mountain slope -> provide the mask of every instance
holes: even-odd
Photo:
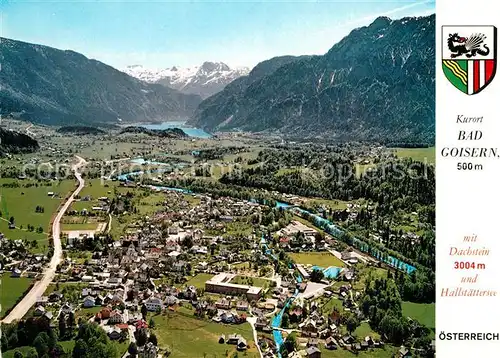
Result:
[[[248,76],[238,79],[226,87],[223,91],[201,103],[190,123],[208,130],[223,130],[269,131],[300,137],[327,136],[332,139],[371,140],[434,141],[435,95],[434,83],[435,31],[435,15],[425,17],[409,18],[393,21],[384,17],[378,18],[369,26],[356,29],[329,50],[325,55],[306,57],[282,64],[275,69],[250,79],[258,66]]]
[[[142,82],[98,61],[89,59],[78,53],[71,51],[64,51],[44,46],[1,38],[0,49],[2,69],[0,73],[0,98],[2,114],[21,113],[22,117],[31,121],[48,124],[115,123],[119,121],[154,121],[184,119],[190,116],[201,100],[199,96],[187,95],[160,85]]]
[[[145,68],[139,65],[128,66],[123,71],[129,75],[150,83],[158,83],[163,85],[180,91],[187,94],[195,94],[199,95],[204,99],[220,91],[229,83],[237,78],[248,74],[249,68],[239,68],[233,69],[223,63],[205,62],[200,66],[189,68],[174,67],[165,69],[154,70]]]
[[[35,151],[39,149],[39,145],[37,141],[29,136],[25,134],[10,130],[5,130],[4,128],[0,128],[0,157],[6,153],[26,153]]]

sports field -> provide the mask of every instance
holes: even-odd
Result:
[[[293,253],[289,254],[289,255],[295,263],[299,264],[308,265],[313,265],[318,266],[323,268],[327,268],[331,266],[339,267],[343,267],[346,265],[342,261],[332,254],[328,252],[307,252],[303,253]]]

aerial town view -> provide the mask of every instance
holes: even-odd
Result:
[[[152,71],[143,66],[108,65],[75,52],[32,43],[30,36],[17,36],[13,24],[21,9],[7,6],[6,29],[0,43],[1,54],[0,193],[1,356],[8,358],[63,357],[86,358],[209,358],[264,357],[383,358],[434,357],[435,317],[434,40],[435,15],[411,16],[408,6],[397,9],[394,20],[384,15],[350,25],[349,31],[317,55],[265,56],[249,67],[231,67],[221,62],[204,62],[200,67]],[[70,20],[70,11],[63,5],[53,5]],[[24,16],[42,8],[33,3]]]

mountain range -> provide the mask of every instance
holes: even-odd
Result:
[[[204,62],[200,67],[184,68],[174,67],[157,71],[146,70],[141,66],[130,66],[123,72],[96,60],[90,59],[76,52],[1,38],[0,45],[0,113],[40,123],[66,125],[78,124],[111,125],[123,122],[154,122],[189,119],[188,124],[210,131],[244,131],[270,133],[297,138],[328,138],[334,140],[386,141],[432,143],[435,135],[435,15],[421,17],[412,17],[394,20],[381,16],[368,26],[355,29],[323,55],[305,56],[280,56],[259,63],[250,72],[246,69],[232,69],[223,63]]]
[[[64,51],[45,46],[8,39],[0,37],[0,61],[2,68],[0,72],[0,92],[1,114],[9,115],[44,124],[62,124],[101,123],[114,124],[122,122],[145,122],[171,120],[184,120],[191,116],[201,99],[198,95],[186,94],[159,84],[151,84],[138,80],[99,61],[87,58],[81,54],[68,50]]]
[[[394,20],[381,16],[368,26],[355,29],[323,55],[299,57],[281,57],[269,60],[256,66],[248,75],[238,78],[220,92],[201,103],[189,123],[210,131],[235,131],[270,132],[303,138],[312,137],[327,137],[331,139],[348,140],[433,142],[435,129],[435,15],[421,17],[412,17]]]
[[[245,67],[235,68],[231,68],[223,62],[204,62],[201,66],[187,67],[186,68],[175,66],[170,68],[160,69],[149,69],[139,65],[134,65],[126,67],[123,71],[129,75],[144,81],[151,83],[157,83],[178,90],[183,93],[200,95],[204,99],[222,90],[228,84],[237,78],[249,74],[249,69]]]

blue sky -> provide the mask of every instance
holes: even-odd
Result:
[[[222,61],[232,66],[253,66],[260,61],[280,55],[322,54],[353,29],[371,23],[377,16],[384,15],[393,18],[434,14],[435,1],[304,1],[249,2],[245,1],[84,1],[18,1],[0,0],[1,21],[0,34],[4,37],[51,46],[62,49],[71,49],[119,68],[134,64],[155,68],[198,65],[205,61]]]

